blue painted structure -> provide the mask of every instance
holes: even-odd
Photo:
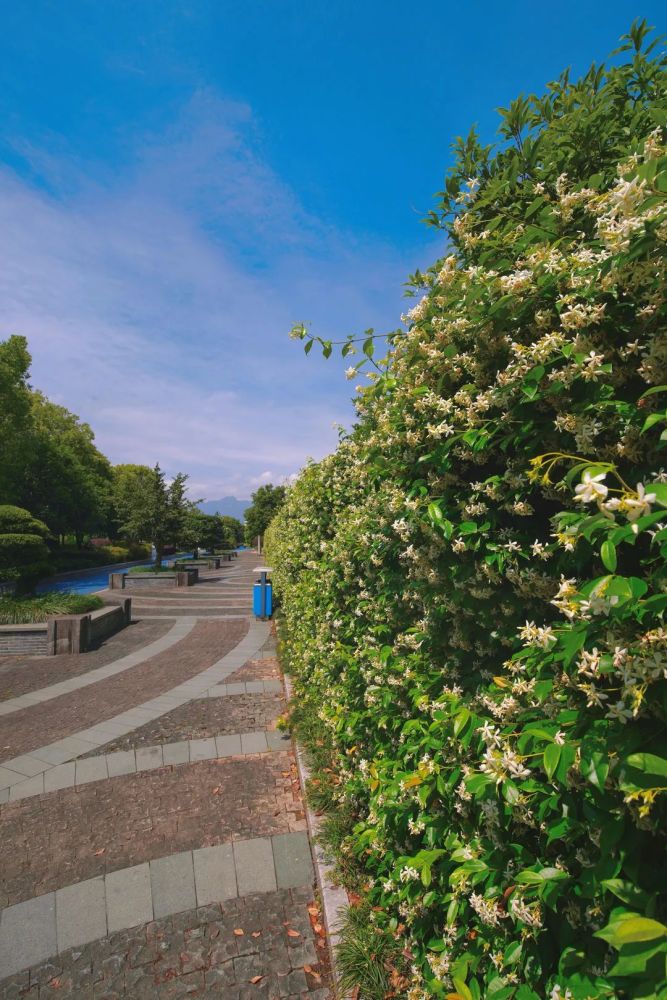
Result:
[[[263,582],[255,583],[253,587],[253,612],[257,618],[263,619],[271,617],[272,613],[272,585],[264,579]]]

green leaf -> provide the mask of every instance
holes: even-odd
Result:
[[[368,358],[372,358],[374,353],[374,342],[372,337],[368,337],[364,342],[362,348],[363,352]]]
[[[611,573],[615,571],[617,563],[616,556],[616,547],[613,542],[606,538],[602,544],[600,551],[600,557],[605,568]]]
[[[626,758],[625,763],[631,767],[658,778],[667,779],[667,761],[666,759],[650,753],[641,752],[632,754]]]
[[[667,927],[658,921],[631,913],[622,913],[616,917],[604,928],[596,932],[594,936],[601,938],[616,948],[620,948],[624,945],[667,937]]]
[[[645,908],[648,904],[650,898],[648,894],[633,883],[616,878],[602,880],[602,885],[609,891],[622,901],[631,906],[639,908]]]
[[[646,492],[651,493],[655,493],[657,500],[663,507],[667,507],[667,484],[663,483],[650,483],[646,489]]]
[[[582,774],[587,780],[600,789],[604,788],[605,783],[609,770],[609,760],[606,754],[599,752],[591,752],[589,757],[582,747],[582,755],[580,763],[580,769]]]
[[[549,779],[552,779],[561,757],[561,745],[553,743],[546,747],[543,757],[544,768]]]

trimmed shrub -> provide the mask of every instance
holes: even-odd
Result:
[[[20,591],[29,589],[40,577],[49,574],[48,549],[45,540],[49,534],[49,529],[45,524],[32,516],[29,511],[10,505],[0,505],[0,580],[9,581],[15,580]]]
[[[354,858],[368,919],[410,961],[409,984],[396,972],[395,991],[408,997],[517,998],[660,997],[666,992],[667,632],[665,628],[667,539],[666,406],[667,76],[664,56],[643,53],[645,27],[639,24],[626,40],[630,60],[571,83],[566,75],[543,97],[521,98],[502,113],[502,148],[483,148],[474,135],[461,142],[434,222],[447,233],[451,249],[431,269],[412,278],[420,296],[384,364],[357,398],[358,423],[332,456],[304,471],[266,535],[267,553],[282,606],[280,633],[287,664],[295,674],[297,722],[328,756],[329,805],[343,817],[337,849],[347,862]]]

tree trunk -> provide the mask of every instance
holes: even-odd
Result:
[[[157,569],[161,568],[164,550],[164,542],[153,542],[155,549],[155,560],[154,564]]]

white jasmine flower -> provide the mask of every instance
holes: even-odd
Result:
[[[601,473],[595,476],[591,476],[587,470],[583,475],[581,483],[575,487],[575,501],[585,503],[599,502],[604,501],[608,493],[608,487],[603,483],[607,473]]]

